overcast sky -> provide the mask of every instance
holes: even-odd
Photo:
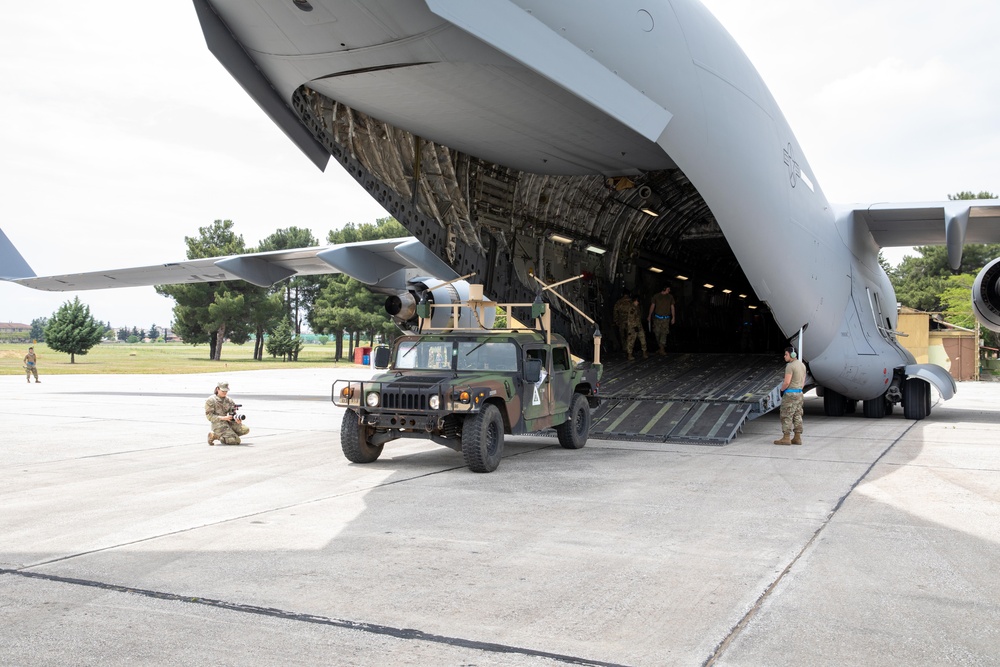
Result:
[[[206,50],[192,4],[188,1],[116,3],[51,0],[5,4],[0,42],[0,225],[39,276],[161,263],[185,258],[184,239],[216,219],[232,219],[249,246],[283,226],[309,227],[318,239],[349,221],[370,222],[387,214],[336,163],[321,173],[273,125]],[[1000,3],[985,0],[919,4],[900,0],[780,1],[712,0],[705,2],[747,52],[780,104],[829,200],[836,203],[941,200],[960,190],[1000,192],[1000,38]],[[119,326],[168,325],[173,302],[147,288],[79,292],[97,319]],[[75,293],[48,293],[0,283],[0,321],[24,322],[51,314]]]

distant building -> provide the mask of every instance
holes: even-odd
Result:
[[[6,323],[0,322],[0,333],[21,334],[25,336],[29,336],[31,331],[31,324],[12,323],[10,322]]]
[[[897,330],[908,335],[899,338],[899,342],[915,356],[917,363],[934,363],[946,369],[958,381],[980,380],[979,365],[980,352],[975,331],[945,322],[941,314],[924,312],[902,307],[899,312]]]

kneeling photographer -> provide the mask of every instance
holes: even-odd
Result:
[[[215,439],[226,445],[239,445],[241,441],[240,437],[249,434],[249,428],[243,425],[244,415],[238,413],[239,404],[234,403],[228,396],[229,387],[227,382],[219,382],[214,391],[214,395],[207,399],[205,405],[206,418],[212,423],[212,429],[208,434],[208,445],[215,445]]]

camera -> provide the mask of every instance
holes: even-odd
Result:
[[[243,421],[247,418],[245,414],[238,413],[238,409],[242,407],[242,404],[233,404],[233,407],[230,409],[228,414],[239,421]]]

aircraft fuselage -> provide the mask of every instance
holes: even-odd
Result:
[[[717,20],[695,0],[595,3],[547,0],[474,3],[456,0],[356,2],[344,0],[277,1],[195,0],[210,47],[280,126],[321,167],[332,154],[419,239],[461,274],[477,270],[489,293],[508,301],[534,292],[533,274],[553,279],[588,271],[605,284],[641,291],[655,284],[657,270],[672,274],[700,268],[746,286],[772,316],[781,333],[799,347],[816,383],[852,399],[873,399],[887,392],[896,370],[914,364],[914,358],[895,341],[896,298],[870,234],[848,214],[835,214],[778,106],[749,60]],[[690,298],[728,304],[737,295],[703,294],[695,287]],[[708,240],[709,247],[696,262],[688,249]],[[582,336],[582,324],[569,313],[565,325]],[[230,31],[243,52],[226,51]],[[294,114],[274,103],[273,92]]]

